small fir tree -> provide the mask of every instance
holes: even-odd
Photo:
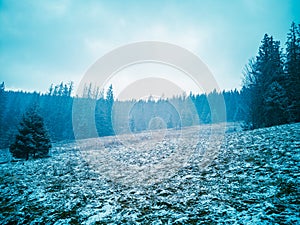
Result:
[[[14,143],[10,147],[10,151],[15,158],[22,158],[27,160],[31,157],[35,158],[39,158],[47,156],[51,145],[47,130],[45,129],[43,118],[38,114],[36,106],[33,106],[25,113],[18,129],[18,135],[17,133]]]

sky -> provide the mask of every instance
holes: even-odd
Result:
[[[64,82],[74,81],[76,88],[86,72],[94,62],[110,51],[127,44],[143,41],[161,41],[175,44],[190,51],[199,57],[209,68],[221,89],[229,90],[241,87],[244,67],[250,58],[256,55],[261,41],[265,33],[273,35],[276,40],[280,40],[283,48],[292,21],[300,24],[300,0],[235,0],[161,1],[98,1],[94,0],[80,1],[63,0],[59,1],[17,0],[0,0],[0,82],[4,81],[7,89],[46,92],[52,83],[57,84]],[[125,81],[120,78],[112,81],[115,89],[121,92],[120,86],[128,85],[138,79],[135,75],[127,73],[131,78]],[[175,75],[171,78],[175,83],[183,81]],[[193,90],[192,85],[185,85],[186,91]]]

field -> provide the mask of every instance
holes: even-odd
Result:
[[[6,150],[1,150],[0,181],[0,224],[7,224],[224,224],[300,224],[300,198],[300,123],[242,132],[233,125],[220,124],[186,128],[182,130],[170,130],[85,140],[69,143],[58,143],[53,146],[49,158],[3,163],[11,158]]]

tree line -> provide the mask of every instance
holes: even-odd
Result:
[[[123,133],[134,132],[139,132],[150,129],[169,128],[174,128],[179,129],[182,127],[215,122],[236,121],[243,120],[245,113],[242,98],[242,93],[236,90],[232,91],[214,92],[207,94],[194,94],[178,96],[172,98],[155,100],[150,98],[146,100],[135,100],[121,101],[115,100],[112,85],[105,91],[101,91],[96,95],[93,94],[95,89],[89,84],[81,96],[72,97],[73,86],[73,82],[66,84],[62,83],[55,86],[51,85],[48,93],[44,94],[36,93],[30,93],[19,91],[5,91],[4,83],[1,84],[0,92],[1,104],[0,114],[1,118],[0,143],[1,147],[9,147],[18,131],[19,124],[23,117],[27,109],[33,105],[37,105],[38,111],[43,119],[51,140],[53,142],[65,140],[74,140],[76,134],[77,139],[87,138],[91,138],[99,136],[106,136]],[[224,98],[226,106],[225,116],[221,118],[216,117],[217,112],[213,112],[212,102],[220,100],[220,98]],[[87,115],[94,117],[95,124],[90,124],[91,122]],[[75,117],[74,115],[73,104],[77,104]],[[96,127],[96,133],[91,129],[92,125]],[[76,127],[72,126],[76,123]]]
[[[246,114],[243,103],[243,94],[235,89],[234,91],[226,91],[220,92],[214,91],[207,94],[195,94],[191,93],[188,95],[185,94],[171,98],[154,100],[151,96],[146,100],[116,101],[113,108],[113,124],[118,133],[139,132],[151,129],[161,129],[168,128],[181,129],[181,127],[194,126],[194,125],[224,122],[234,122],[244,120]],[[220,102],[223,103],[224,107],[220,107]]]

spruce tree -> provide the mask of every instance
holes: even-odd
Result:
[[[274,81],[268,88],[265,94],[264,105],[265,111],[264,109],[265,114],[264,117],[266,117],[265,122],[265,126],[269,127],[269,126],[282,124],[287,123],[287,112],[286,112],[288,104],[288,100],[286,92],[284,88],[276,81]]]
[[[285,123],[287,122],[288,114],[286,108],[282,109],[282,107],[286,105],[286,92],[284,89],[285,78],[284,76],[282,54],[280,48],[280,44],[278,41],[274,41],[272,36],[265,34],[256,59],[251,61],[246,69],[245,78],[245,87],[250,90],[250,104],[249,109],[250,109],[248,121],[252,124],[252,128],[256,128],[276,125]],[[280,90],[279,96],[274,96],[274,90]],[[275,116],[279,114],[279,110],[282,116],[279,121]],[[277,100],[271,104],[271,99]]]
[[[288,111],[289,109],[289,122],[300,122],[300,65],[300,29],[298,24],[298,26],[293,22],[287,37],[286,48],[286,59],[285,68],[287,75],[286,89],[288,90],[289,104]]]
[[[2,122],[1,120],[3,117],[5,106],[5,86],[3,81],[0,85],[0,122]]]
[[[45,129],[43,118],[38,114],[37,110],[37,106],[32,106],[34,107],[29,108],[23,116],[22,120],[20,123],[18,130],[18,135],[17,133],[14,143],[10,147],[10,151],[15,158],[22,158],[28,160],[29,157],[38,158],[47,156],[51,145],[47,130]]]
[[[5,123],[4,116],[6,105],[5,90],[5,86],[3,81],[0,85],[0,146],[3,145],[4,145],[4,137]]]
[[[113,127],[112,124],[112,114],[114,101],[113,88],[111,84],[108,89],[106,94],[107,110],[107,135],[113,135],[114,133]]]

